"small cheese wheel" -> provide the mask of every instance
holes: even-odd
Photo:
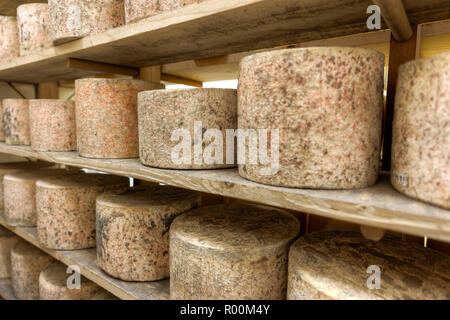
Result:
[[[226,204],[223,205],[203,207],[186,213],[174,219],[170,229],[170,293],[171,299],[244,299],[248,300],[271,299],[285,299],[287,282],[287,262],[289,246],[300,231],[300,222],[290,214],[278,209],[262,206],[238,204]]]
[[[414,60],[400,66],[397,84],[393,123],[391,163],[391,182],[395,189],[411,197],[445,208],[450,210],[450,56],[450,52],[446,52],[424,59]]]
[[[16,243],[20,239],[7,229],[0,226],[0,278],[6,278],[11,276],[11,250]]]
[[[77,145],[80,156],[91,158],[131,158],[138,157],[139,152],[138,141],[137,92],[165,87],[161,84],[145,81],[129,79],[88,79],[75,80],[76,112]]]
[[[41,244],[49,248],[63,250],[81,249],[95,247],[96,243],[95,238],[95,201],[97,196],[101,193],[107,191],[123,191],[128,187],[129,182],[128,178],[102,174],[92,174],[76,173],[63,176],[45,178],[36,182],[37,231],[38,237]]]
[[[153,16],[161,13],[171,11],[185,6],[190,4],[197,3],[204,1],[205,0],[124,0],[125,8],[125,17],[126,23],[131,23],[147,17]]]
[[[241,61],[239,74],[238,117],[239,129],[257,131],[257,139],[246,139],[244,150],[238,151],[244,153],[253,148],[249,141],[259,141],[256,151],[249,155],[254,157],[258,155],[256,164],[247,160],[245,164],[239,164],[239,174],[246,179],[270,185],[304,188],[345,189],[360,188],[372,185],[377,181],[379,171],[383,104],[384,54],[371,49],[344,47],[318,47],[281,50],[259,53],[246,57]],[[269,159],[270,164],[263,164]]]
[[[358,232],[348,231],[322,231],[308,234],[296,241],[291,247],[289,255],[288,299],[336,299],[340,300],[355,299],[450,299],[449,285],[450,281],[449,267],[450,263],[450,257],[437,251],[415,244],[409,243],[390,235],[386,235],[381,241],[376,242],[364,239]]]
[[[199,205],[201,201],[200,193],[192,191],[166,186],[146,186],[132,189],[120,194],[105,193],[97,198],[96,220],[97,228],[97,263],[107,274],[120,279],[130,281],[151,281],[163,279],[169,277],[169,228],[173,219],[180,214]]]
[[[62,169],[35,169],[6,174],[3,179],[4,197],[4,212],[6,220],[8,224],[16,226],[32,227],[36,226],[36,221],[37,217],[36,212],[36,188],[35,184],[37,180],[46,177],[67,174],[69,171]]]
[[[3,61],[12,59],[19,56],[19,48],[18,29],[16,17],[4,16],[0,16],[0,60]]]
[[[231,159],[231,164],[227,164],[227,129],[234,130],[237,126],[237,92],[233,89],[197,88],[193,89],[159,90],[140,92],[138,97],[140,161],[145,165],[163,168],[184,169],[206,169],[230,167],[236,166],[233,152]],[[214,130],[219,137],[208,137],[209,133],[214,134]],[[179,148],[179,146],[186,146],[186,148]]]
[[[17,7],[17,19],[19,34],[20,57],[41,51],[52,46],[51,36],[49,30],[49,22],[48,3],[31,3],[29,4],[24,4]]]
[[[50,21],[49,27],[54,45],[58,45],[70,41],[81,38],[90,34],[96,34],[121,25],[124,23],[124,5],[123,0],[104,0],[100,1],[84,0],[48,0]]]
[[[42,271],[55,261],[53,258],[34,246],[22,240],[21,240],[11,249],[11,260],[12,274],[11,276],[13,291],[16,298],[24,300],[39,300],[39,276]]]
[[[76,149],[75,105],[75,102],[70,100],[50,99],[34,99],[29,101],[30,117],[30,131],[31,145],[32,149],[39,151],[71,151]]]
[[[80,274],[76,274],[70,269],[68,273],[68,267],[57,261],[53,263],[40,273],[39,280],[39,294],[40,300],[89,300],[93,298],[97,292],[102,289],[98,285],[82,276]]]
[[[3,99],[3,131],[5,138],[5,143],[12,145],[30,145],[30,131],[29,108],[29,100],[23,99]]]

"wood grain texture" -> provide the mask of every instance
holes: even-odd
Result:
[[[245,180],[239,176],[236,169],[204,170],[171,170],[146,167],[139,163],[138,159],[106,160],[88,159],[80,157],[74,152],[46,153],[32,151],[30,147],[22,146],[9,146],[0,142],[0,152],[78,167],[86,168],[149,181],[158,182],[187,189],[216,194],[309,213],[344,221],[373,226],[420,236],[426,235],[431,238],[443,241],[450,242],[450,211],[446,210],[414,200],[402,195],[393,189],[388,180],[388,176],[384,175],[376,185],[369,188],[344,191],[337,190],[333,191],[321,190],[297,189],[268,186]]]

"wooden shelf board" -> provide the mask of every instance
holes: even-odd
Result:
[[[15,296],[13,292],[13,291],[10,278],[0,278],[0,297],[4,299],[5,300],[18,300]]]
[[[147,167],[141,164],[138,159],[122,159],[118,160],[104,159],[91,159],[79,157],[76,152],[37,152],[26,146],[9,146],[4,143],[0,143],[0,153],[5,153],[83,168],[106,172],[117,175],[131,177],[214,194],[315,214],[325,217],[359,224],[372,226],[419,236],[424,236],[443,241],[450,242],[450,211],[433,206],[407,197],[394,190],[388,180],[388,176],[383,175],[380,181],[374,186],[369,188],[352,190],[320,190],[285,188],[263,185],[246,180],[239,176],[236,169],[204,170],[172,170]]]
[[[96,72],[66,68],[66,58],[75,58],[131,67],[142,67],[195,59],[208,58],[227,54],[333,37],[365,32],[369,31],[366,25],[366,9],[371,4],[371,0],[310,0],[306,1],[290,0],[208,0],[201,3],[190,5],[171,12],[161,14],[127,25],[112,29],[100,34],[93,35],[30,55],[13,59],[0,65],[0,80],[23,82],[40,82],[78,78],[92,75]],[[447,0],[434,0],[425,2],[420,0],[404,0],[406,10],[412,23],[424,23],[448,18],[449,5]]]
[[[49,249],[42,246],[39,242],[37,237],[36,228],[15,227],[8,225],[2,211],[0,214],[0,224],[12,231],[22,238],[45,252],[56,259],[67,265],[75,265],[80,266],[81,274],[113,294],[122,299],[131,300],[164,300],[169,299],[169,279],[152,282],[134,282],[122,281],[111,277],[104,273],[96,264],[96,248],[68,251],[62,251]]]

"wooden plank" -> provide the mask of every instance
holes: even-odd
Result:
[[[386,23],[390,29],[395,39],[400,42],[409,40],[413,36],[413,32],[411,28],[410,23],[403,4],[401,0],[373,0],[373,3],[380,7],[382,16]]]
[[[13,291],[10,278],[0,278],[0,297],[4,299],[5,300],[18,300],[15,296]]]
[[[37,53],[7,61],[0,65],[0,80],[39,82],[80,78],[94,73],[91,71],[66,68],[65,64],[67,57],[136,68],[188,60],[214,57],[237,52],[266,48],[319,39],[329,38],[369,31],[366,26],[366,8],[371,4],[370,0],[309,0],[305,1],[291,0],[209,0],[201,3],[189,5],[171,12],[163,13],[135,23],[115,28],[100,34],[93,35]],[[420,0],[405,0],[405,7],[412,23],[421,23],[448,18],[448,0],[434,0],[425,2]]]
[[[81,273],[84,276],[118,297],[125,300],[165,300],[169,299],[169,283],[168,279],[154,282],[136,282],[122,281],[111,277],[104,273],[96,264],[96,248],[89,249],[66,251],[53,250],[43,247],[39,242],[37,236],[36,228],[15,227],[8,225],[2,212],[0,212],[0,224],[7,228],[19,236],[45,252],[56,259],[69,266],[76,265],[80,267]]]
[[[47,0],[0,0],[0,15],[15,16],[16,16],[16,8],[20,5],[28,3],[47,3]]]
[[[392,188],[386,174],[374,187],[352,190],[320,190],[285,188],[264,185],[246,180],[239,176],[236,169],[204,170],[173,170],[153,168],[144,166],[136,159],[91,159],[79,157],[76,152],[37,152],[26,146],[10,146],[0,142],[0,152],[83,168],[106,172],[117,175],[130,177],[153,182],[157,182],[188,189],[240,199],[313,214],[353,223],[372,226],[419,236],[426,236],[443,241],[450,242],[450,211],[433,206],[407,197],[399,193]]]
[[[161,74],[161,81],[169,83],[178,84],[182,84],[195,87],[200,87],[200,89],[203,85],[203,83],[198,81],[188,79],[181,77],[164,74]]]
[[[121,66],[104,63],[95,62],[81,59],[68,58],[66,64],[67,68],[72,69],[78,69],[91,71],[95,71],[99,73],[104,73],[125,75],[136,76],[139,74],[139,70],[136,68],[125,67]]]

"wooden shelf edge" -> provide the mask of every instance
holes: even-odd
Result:
[[[0,297],[4,299],[5,300],[18,300],[15,296],[12,289],[11,280],[10,278],[0,278]]]
[[[37,239],[36,228],[29,228],[12,226],[8,224],[2,212],[0,212],[0,224],[13,232],[20,237],[48,254],[54,258],[68,266],[73,265],[79,266],[82,275],[92,281],[119,298],[125,300],[165,300],[169,299],[169,283],[168,279],[152,282],[131,282],[119,280],[111,277],[107,275],[97,266],[95,261],[96,257],[95,248],[91,249],[74,250],[70,251],[62,251],[49,249],[41,245]]]
[[[142,165],[138,159],[89,159],[78,156],[76,152],[37,152],[26,146],[10,146],[0,142],[0,153],[4,153],[82,168],[85,168],[138,179],[161,183],[183,188],[245,200],[282,208],[305,212],[329,218],[420,236],[426,236],[430,238],[450,243],[450,211],[409,198],[394,190],[389,182],[388,176],[383,175],[377,184],[369,188],[350,190],[321,190],[299,189],[269,186],[246,180],[239,176],[236,169],[202,170],[174,170],[153,168]]]

